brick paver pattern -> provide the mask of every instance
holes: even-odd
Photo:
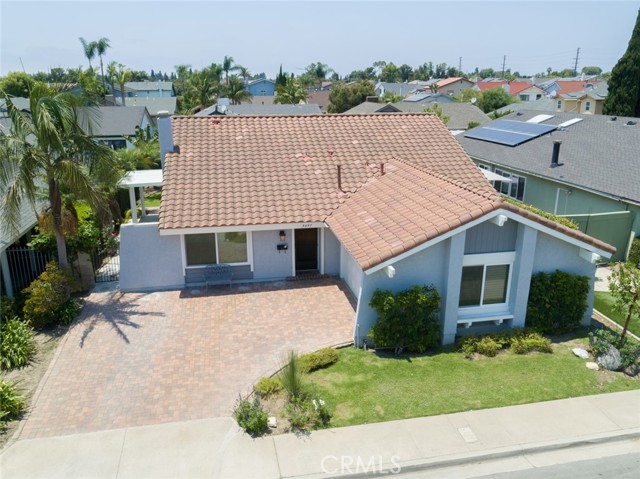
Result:
[[[288,350],[292,349],[301,353],[351,341],[353,336],[354,300],[342,283],[335,279],[255,284],[211,287],[207,292],[203,289],[147,293],[93,293],[87,299],[80,321],[73,325],[62,342],[56,360],[51,366],[22,431],[21,438],[32,438],[230,415],[238,395],[247,393],[257,378],[276,372]]]

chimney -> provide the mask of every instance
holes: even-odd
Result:
[[[365,101],[368,102],[375,103],[379,103],[379,97],[374,95],[375,96],[367,96]]]
[[[560,148],[562,143],[561,141],[554,141],[553,144],[553,150],[551,163],[550,167],[553,168],[560,166],[559,159]]]
[[[166,153],[174,152],[174,147],[172,133],[171,117],[168,111],[158,111],[157,126],[160,146],[161,162],[161,168],[164,169],[164,162]]]

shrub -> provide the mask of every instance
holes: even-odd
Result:
[[[27,365],[36,353],[36,348],[33,329],[26,323],[16,318],[14,318],[2,324],[0,328],[0,368],[5,369],[11,369],[21,367]]]
[[[279,377],[280,382],[282,386],[287,393],[290,399],[295,399],[301,396],[303,392],[305,384],[304,382],[303,373],[301,370],[299,357],[297,355],[294,351],[290,351]]]
[[[60,313],[66,302],[69,300],[72,289],[77,287],[77,283],[53,261],[47,264],[45,271],[28,286],[24,291],[28,296],[23,309],[24,319],[30,322],[35,329],[39,329],[58,322]]]
[[[640,238],[635,238],[632,243],[629,253],[627,261],[632,263],[636,265],[636,266],[640,268]]]
[[[553,353],[551,342],[549,339],[544,337],[535,331],[525,336],[512,338],[510,346],[510,350],[516,354],[526,354],[535,351],[545,353]]]
[[[339,357],[338,352],[332,348],[326,348],[300,356],[299,360],[301,371],[307,373],[330,366],[338,361]]]
[[[587,307],[587,297],[589,290],[589,281],[588,277],[557,270],[553,273],[540,272],[532,276],[527,308],[526,325],[546,334],[561,334],[573,330],[579,326]]]
[[[254,390],[259,393],[261,397],[267,397],[278,392],[282,390],[282,385],[280,379],[276,376],[272,377],[264,377],[259,380],[254,387]]]
[[[268,426],[268,417],[267,413],[261,406],[259,398],[255,396],[252,401],[248,399],[243,399],[239,397],[233,412],[234,417],[239,425],[241,427],[248,433],[254,435],[259,434],[266,430]]]
[[[483,336],[476,344],[476,349],[478,353],[490,357],[494,357],[501,348],[500,344],[493,339],[489,336]]]
[[[328,425],[331,418],[331,414],[326,406],[325,401],[316,395],[310,396],[304,395],[289,402],[285,407],[284,412],[290,423],[292,428],[304,431],[325,427]]]
[[[2,296],[0,299],[0,323],[4,324],[7,321],[17,316],[18,316],[18,309],[16,305],[16,301],[12,298]]]
[[[461,341],[460,345],[460,349],[463,354],[465,358],[470,359],[473,355],[473,354],[477,352],[477,348],[478,338],[475,336],[471,335],[469,336],[465,336]]]
[[[573,220],[569,218],[556,215],[540,209],[532,205],[522,203],[516,200],[509,198],[503,197],[503,201],[504,200],[514,205],[538,215],[575,230],[579,230],[579,225]]]
[[[82,308],[80,302],[76,299],[71,298],[67,301],[59,308],[58,313],[58,321],[63,324],[68,325],[72,323],[74,319],[78,316]]]
[[[438,317],[440,301],[440,296],[434,286],[415,286],[411,288],[394,294],[390,291],[377,289],[374,293],[369,304],[378,313],[378,319],[368,335],[373,339],[376,347],[395,347],[398,352],[405,348],[412,352],[423,353],[429,348],[439,345],[440,335],[440,325]]]
[[[26,406],[26,401],[17,391],[16,385],[0,379],[0,421],[3,422],[19,417],[19,416]]]
[[[618,332],[604,328],[600,328],[589,333],[589,349],[593,356],[596,357],[607,352],[610,345],[615,347],[620,352],[621,360],[621,367],[626,368],[637,364],[640,354],[640,346],[634,341],[627,338],[622,338]]]

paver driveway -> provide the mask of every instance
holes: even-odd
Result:
[[[211,288],[208,293],[187,290],[144,294],[124,293],[93,293],[88,299],[79,322],[70,329],[40,386],[31,411],[20,438],[31,438],[229,415],[239,393],[246,393],[258,377],[274,372],[289,349],[305,352],[351,340],[354,314],[354,300],[340,281],[332,279],[232,286]]]

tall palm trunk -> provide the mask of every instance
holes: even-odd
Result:
[[[58,256],[58,263],[61,269],[67,268],[68,262],[65,238],[62,229],[62,201],[58,183],[53,177],[48,178],[49,188],[49,198],[52,210],[53,222],[53,228],[56,241]]]
[[[100,67],[101,71],[102,83],[103,90],[107,89],[106,88],[105,84],[105,80],[103,66],[102,56],[100,54]]]

